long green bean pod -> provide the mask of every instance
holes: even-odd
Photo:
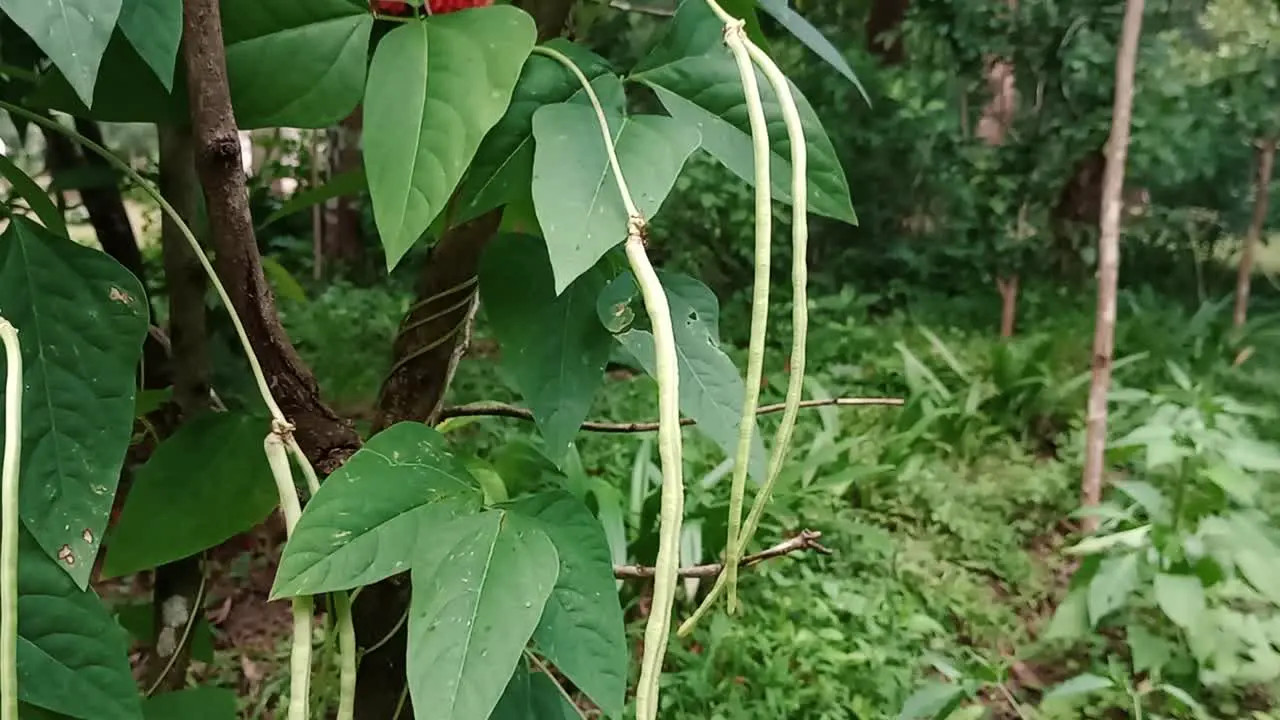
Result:
[[[309,720],[309,697],[311,668],[313,601],[310,596],[300,596],[292,598],[293,633],[290,660],[290,688],[287,720]],[[280,496],[280,507],[284,517],[287,537],[291,537],[302,512],[294,482],[285,439],[291,431],[291,427],[276,425],[264,440],[264,450]]]
[[[3,458],[0,462],[0,543],[0,720],[18,720],[18,680],[16,663],[17,641],[19,514],[19,484],[22,420],[22,381],[23,367],[17,328],[0,316],[0,340],[4,347],[6,366],[4,419],[5,425]]]

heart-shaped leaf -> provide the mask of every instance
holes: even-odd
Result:
[[[117,26],[167,90],[172,90],[178,49],[182,34],[182,3],[174,0],[123,0]]]
[[[444,437],[422,423],[401,422],[374,436],[323,483],[306,507],[283,552],[272,592],[273,598],[344,590],[366,585],[407,570],[422,549],[423,539],[437,526],[479,509],[482,498],[479,488],[459,460],[449,453]]]
[[[141,283],[107,254],[79,245],[25,219],[14,217],[0,239],[0,314],[19,329],[23,360],[23,398],[21,519],[49,555],[55,557],[81,588],[86,587],[107,521],[131,431],[135,405],[135,374],[148,322],[148,311]]]
[[[513,6],[494,6],[444,14],[405,24],[388,33],[379,43],[370,68],[364,106],[363,152],[372,200],[375,221],[385,249],[388,269],[392,269],[439,215],[471,161],[482,139],[507,110],[520,71],[534,44],[537,29],[529,16]]]
[[[723,44],[721,23],[702,2],[682,2],[667,35],[630,78],[651,87],[672,117],[698,129],[702,136],[702,147],[743,181],[754,183],[754,156],[745,99],[735,61]],[[857,223],[851,204],[847,179],[832,144],[807,99],[792,84],[791,91],[795,99],[807,145],[809,211],[846,222]],[[790,203],[791,172],[790,147],[779,103],[765,76],[756,72],[770,134],[772,190],[775,199]]]
[[[215,546],[263,521],[277,505],[278,495],[262,446],[271,426],[267,418],[238,413],[210,413],[183,424],[174,434],[161,443],[146,463],[137,470],[119,518],[111,534],[103,570],[104,577],[118,577],[184,558]]]
[[[535,144],[533,175],[533,197],[538,219],[549,249],[557,295],[600,260],[609,249],[626,240],[629,218],[609,162],[597,115],[591,107],[574,102],[541,107],[533,116]],[[685,161],[699,144],[698,134],[692,127],[667,117],[646,115],[626,117],[614,116],[608,119],[622,174],[639,212],[647,218],[655,214],[670,191]]]
[[[411,697],[419,718],[438,720],[482,720],[488,717],[503,694],[556,582],[559,569],[556,549],[545,533],[519,516],[496,510],[454,521],[436,529],[421,547],[412,572],[413,589],[408,622],[408,676]]]
[[[595,301],[608,279],[598,266],[579,277],[557,297],[545,245],[540,239],[526,236],[505,235],[493,239],[486,250],[479,273],[485,312],[502,347],[502,362],[533,413],[553,460],[564,453],[587,415],[596,391],[601,386],[613,341],[596,316]]]
[[[18,568],[19,579],[17,668],[20,700],[67,716],[89,720],[140,720],[142,714],[138,691],[129,666],[125,633],[110,616],[94,592],[79,589],[55,561],[44,554],[29,533],[24,528],[20,533]]]
[[[0,11],[26,32],[64,75],[81,100],[87,105],[91,103],[101,61],[121,11],[122,0],[0,0]]]
[[[525,497],[504,506],[513,512],[529,518],[551,538],[559,557],[560,569],[558,579],[533,636],[538,653],[548,659],[600,708],[607,717],[621,717],[625,698],[628,656],[622,611],[615,587],[610,549],[601,524],[582,501],[565,492],[553,492]]]

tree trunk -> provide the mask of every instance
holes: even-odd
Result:
[[[325,266],[331,263],[350,264],[359,262],[363,254],[363,243],[360,225],[360,208],[357,198],[345,196],[328,201],[324,206],[324,219],[322,261]],[[357,170],[362,166],[361,152],[362,108],[358,106],[354,112],[330,131],[329,154],[330,178]]]
[[[997,283],[1001,298],[1001,313],[1000,336],[1004,339],[1009,339],[1013,337],[1015,328],[1017,303],[1019,288],[1019,277],[1016,273],[1008,277],[997,278]]]
[[[1256,249],[1261,241],[1265,222],[1267,218],[1270,193],[1270,186],[1277,144],[1276,139],[1267,139],[1258,142],[1257,163],[1254,193],[1254,206],[1251,221],[1246,236],[1238,269],[1233,318],[1233,326],[1240,329],[1246,321],[1251,279],[1255,261]]]
[[[166,214],[162,220],[162,250],[169,301],[169,330],[175,401],[185,422],[208,410],[210,369],[207,342],[205,292],[207,283],[203,270],[177,225]],[[202,611],[203,572],[200,554],[163,565],[156,569],[153,595],[154,633],[145,666],[145,686],[148,690],[167,691],[182,689],[186,682],[186,670],[190,660],[190,639],[188,630]],[[160,190],[189,226],[195,215],[198,181],[195,174],[190,133],[185,129],[162,126],[158,129],[160,157]]]
[[[1108,400],[1113,358],[1119,257],[1119,237],[1123,200],[1124,179],[1133,103],[1135,72],[1144,6],[1144,0],[1127,0],[1122,33],[1117,55],[1112,126],[1106,149],[1106,163],[1101,204],[1097,289],[1097,310],[1092,363],[1093,375],[1088,400],[1085,457],[1082,481],[1082,502],[1085,507],[1095,507],[1100,503],[1104,468],[1104,454],[1106,443]],[[1097,517],[1086,517],[1083,526],[1087,533],[1097,529]]]
[[[865,32],[869,51],[880,59],[882,65],[891,66],[901,64],[905,58],[905,48],[901,37],[897,32],[906,16],[909,6],[909,0],[874,0],[865,25]]]

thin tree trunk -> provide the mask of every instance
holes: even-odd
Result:
[[[174,398],[185,422],[209,409],[209,367],[205,294],[207,283],[202,268],[176,224],[167,215],[162,218],[162,251],[169,302],[169,331],[174,382]],[[176,690],[185,686],[187,667],[190,661],[190,639],[186,629],[202,611],[201,589],[203,581],[201,556],[195,555],[156,568],[153,596],[154,633],[145,672],[145,689],[161,691]],[[190,226],[194,216],[199,185],[196,177],[189,130],[161,125],[158,129],[160,158],[160,190]]]
[[[1019,289],[1019,275],[1013,274],[1013,276],[997,278],[997,283],[1001,298],[1001,314],[1000,335],[1002,339],[1011,339],[1014,334],[1016,319],[1017,301]]]
[[[1107,427],[1108,396],[1113,359],[1119,256],[1119,236],[1122,210],[1125,167],[1130,134],[1135,72],[1145,0],[1127,0],[1122,33],[1117,55],[1112,126],[1106,150],[1106,164],[1101,205],[1097,291],[1098,300],[1092,362],[1093,375],[1088,400],[1085,458],[1082,482],[1082,504],[1087,507],[1097,506],[1101,498]],[[1086,517],[1082,526],[1089,533],[1097,528],[1096,517]]]
[[[1261,241],[1264,226],[1268,213],[1271,180],[1277,144],[1276,139],[1266,139],[1258,143],[1254,206],[1250,225],[1246,236],[1238,270],[1233,317],[1233,325],[1237,328],[1242,327],[1246,321],[1251,282],[1257,247]]]
[[[364,251],[360,223],[360,208],[356,198],[344,196],[328,201],[324,206],[323,259],[326,264],[333,262],[347,264],[358,263]],[[360,169],[362,163],[360,149],[363,113],[362,108],[357,107],[355,111],[329,132],[329,158],[330,178]]]

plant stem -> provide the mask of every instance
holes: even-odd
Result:
[[[19,509],[19,473],[22,421],[22,383],[23,367],[17,328],[0,316],[0,339],[4,346],[6,363],[4,452],[0,473],[0,585],[0,720],[18,720],[18,681],[16,668],[18,587],[18,549],[20,528]]]
[[[745,552],[758,526],[779,476],[789,448],[799,410],[803,388],[808,319],[807,310],[807,148],[799,113],[787,79],[774,62],[748,39],[742,40],[752,60],[764,73],[777,97],[787,131],[791,150],[793,215],[792,224],[793,340],[791,354],[791,367],[783,417],[777,431],[764,485],[756,495],[744,527],[737,539],[736,554]],[[685,636],[708,611],[727,584],[727,572],[719,578],[695,613],[680,626],[677,635]],[[705,0],[710,8],[728,25],[740,22],[719,7],[715,0]]]
[[[293,630],[290,669],[290,690],[287,720],[309,720],[309,688],[311,669],[313,600],[310,596],[300,596],[292,598]],[[301,514],[301,506],[293,480],[286,442],[288,428],[277,425],[264,441],[264,448],[280,498],[280,508],[284,517],[287,537],[291,537]]]
[[[665,292],[646,252],[644,244],[645,223],[629,191],[618,160],[606,114],[588,79],[568,57],[551,48],[537,47],[534,51],[558,61],[577,78],[595,111],[610,165],[629,218],[625,251],[641,292],[654,336],[656,373],[659,398],[659,447],[663,480],[659,529],[659,541],[652,604],[644,635],[644,652],[636,694],[637,720],[653,720],[657,713],[662,661],[666,653],[678,576],[680,527],[683,513],[682,441],[680,428],[677,362],[671,313]]]
[[[772,209],[769,137],[767,123],[754,69],[747,47],[744,21],[737,20],[725,27],[724,39],[735,59],[746,100],[753,147],[755,182],[755,258],[750,335],[744,396],[731,487],[725,558],[725,580],[728,590],[727,609],[731,615],[737,611],[737,576],[742,550],[739,544],[746,484],[760,393],[768,318],[771,253]]]

